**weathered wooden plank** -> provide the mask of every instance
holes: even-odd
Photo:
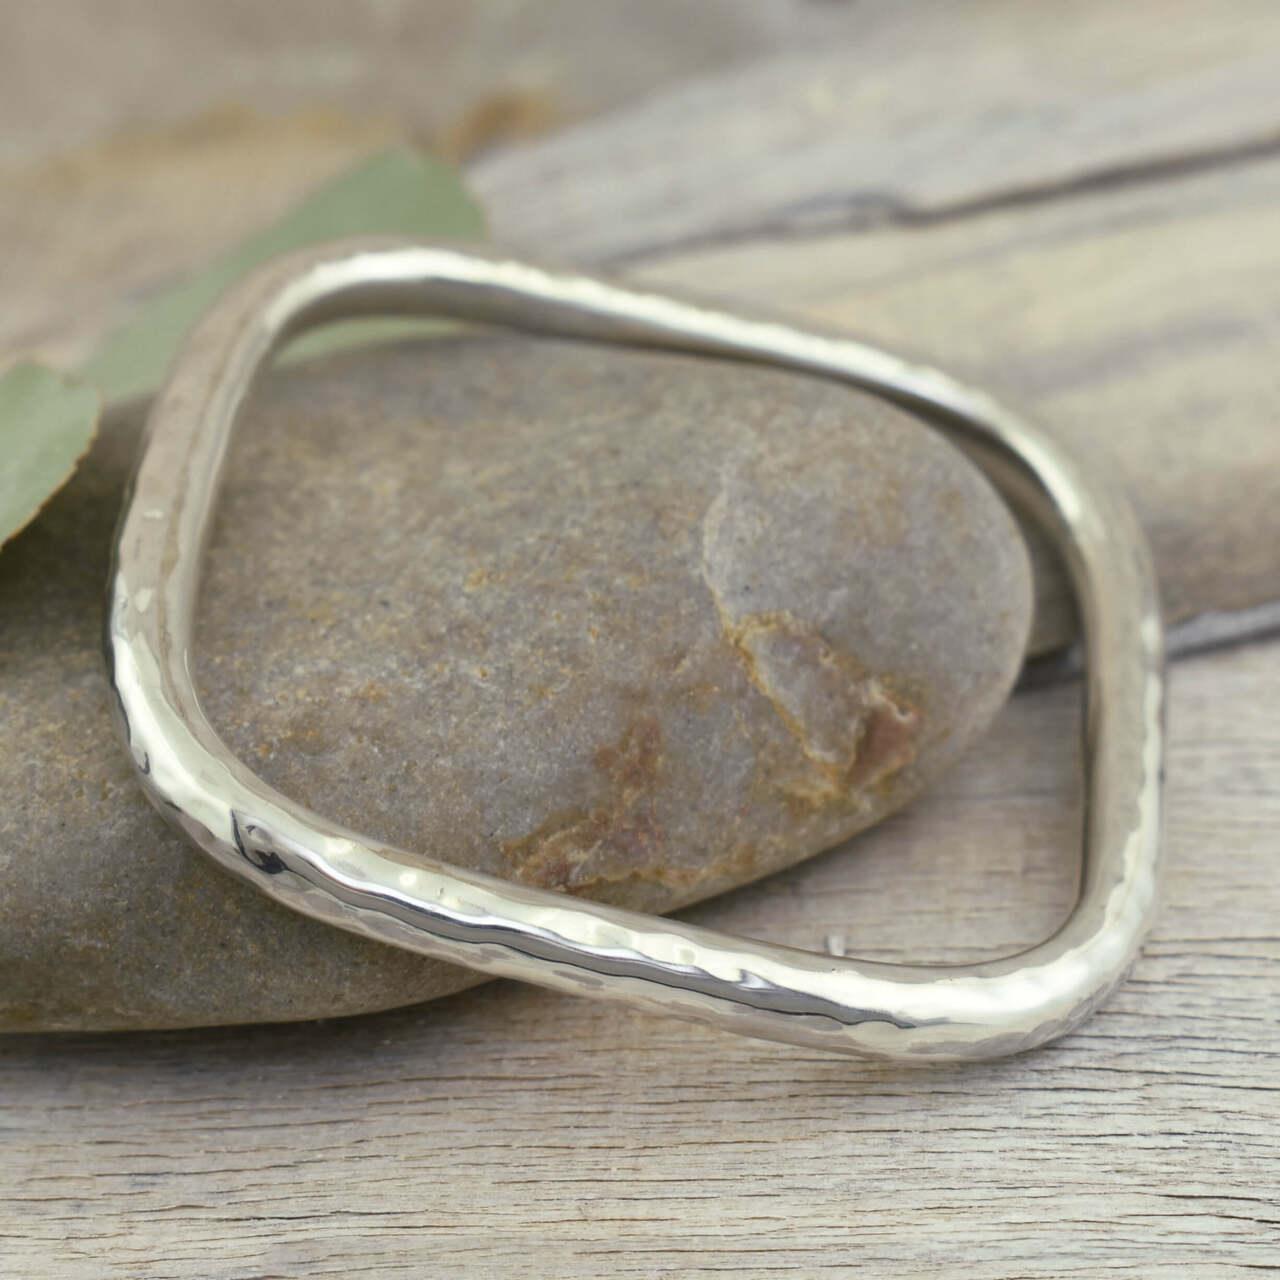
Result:
[[[758,240],[896,222],[925,223],[1003,203],[1048,198],[1090,186],[1280,149],[1280,97],[1274,92],[1280,56],[1280,10],[1263,0],[1148,0],[1122,5],[1076,0],[1056,6],[1050,21],[1041,8],[1003,0],[960,5],[855,6],[852,36],[825,49],[749,64],[668,89],[633,107],[475,162],[470,175],[503,240],[596,263],[618,263],[743,238]]]
[[[444,1275],[462,1277],[763,1276],[1246,1276],[1280,1259],[1280,884],[1280,793],[1273,708],[1280,699],[1280,645],[1261,645],[1181,663],[1173,681],[1169,887],[1155,936],[1133,979],[1083,1031],[1053,1048],[1001,1064],[921,1072],[825,1058],[501,983],[415,1010],[326,1025],[139,1036],[12,1039],[0,1045],[0,1227],[7,1276],[77,1278]],[[990,740],[922,803],[847,849],[697,910],[705,922],[814,946],[833,933],[870,955],[963,959],[1031,941],[1060,918],[1070,895],[1074,846],[1071,788],[1076,691],[1065,687],[1015,699]]]
[[[998,3],[920,8],[870,25],[866,40],[816,56],[780,58],[660,93],[643,104],[473,165],[471,176],[503,239],[568,257],[621,264],[644,278],[804,312],[942,365],[1022,404],[1126,485],[1152,537],[1170,621],[1200,620],[1187,641],[1276,627],[1280,597],[1280,394],[1272,354],[1280,300],[1280,9],[1248,3],[1211,7],[1189,0],[1172,6],[1068,4],[1050,29],[1036,8]],[[1066,578],[1037,544],[1038,616],[1032,651],[1054,649],[1074,632]]]

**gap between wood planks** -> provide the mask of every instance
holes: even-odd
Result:
[[[925,229],[991,213],[1058,202],[1268,161],[1280,156],[1280,128],[1237,143],[1116,164],[1074,176],[981,195],[930,208],[918,207],[890,192],[870,191],[800,202],[761,222],[677,237],[639,249],[626,250],[606,258],[611,268],[650,263],[663,258],[774,239],[793,240],[874,230],[886,227]]]

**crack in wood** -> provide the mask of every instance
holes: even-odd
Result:
[[[1280,127],[1257,137],[1203,150],[1132,160],[1087,171],[1073,177],[1030,184],[924,208],[891,192],[865,191],[831,195],[780,207],[775,214],[750,224],[723,227],[677,237],[606,256],[602,263],[613,268],[652,264],[689,253],[737,247],[760,241],[812,239],[831,235],[854,234],[887,228],[926,229],[1000,212],[1101,195],[1138,186],[1195,177],[1210,172],[1265,162],[1280,157]]]

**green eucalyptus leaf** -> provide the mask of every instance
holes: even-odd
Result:
[[[179,343],[198,317],[234,281],[273,256],[312,244],[353,235],[403,235],[434,238],[478,238],[484,234],[483,214],[450,168],[404,145],[386,151],[331,181],[271,226],[254,235],[201,272],[147,302],[125,326],[107,338],[82,369],[84,382],[31,362],[16,365],[0,376],[0,544],[27,524],[70,475],[93,439],[102,403],[130,399],[153,391],[162,381]],[[286,359],[311,356],[343,347],[441,330],[441,321],[369,318],[334,324],[302,338],[287,349]]]
[[[65,483],[94,438],[100,411],[100,398],[94,389],[78,380],[36,363],[24,362],[0,374],[0,544],[27,525],[51,495]]]
[[[109,337],[83,368],[84,376],[97,384],[108,402],[135,397],[154,390],[162,381],[179,343],[195,321],[228,285],[274,255],[331,239],[360,234],[398,234],[435,238],[477,238],[484,234],[484,217],[453,171],[447,166],[405,145],[383,152],[327,184],[271,226],[253,236],[196,275],[145,304],[129,323]],[[373,319],[339,323],[305,336],[290,347],[289,356],[312,355],[344,346],[439,329],[439,322]]]

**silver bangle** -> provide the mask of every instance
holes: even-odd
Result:
[[[228,869],[285,905],[353,932],[481,971],[715,1024],[730,1031],[834,1051],[913,1061],[988,1058],[1040,1045],[1079,1024],[1126,973],[1145,933],[1157,887],[1162,756],[1163,636],[1149,551],[1128,504],[1052,441],[978,391],[861,343],[537,267],[484,251],[405,242],[367,241],[321,247],[269,264],[222,299],[189,338],[152,410],[146,442],[121,523],[110,584],[106,638],[109,672],[123,734],[146,793],[166,817]],[[906,405],[949,431],[976,454],[1004,493],[1043,522],[1071,569],[1083,628],[1088,677],[1084,758],[1088,787],[1081,886],[1074,912],[1054,937],[1016,957],[957,967],[889,965],[771,945],[527,887],[392,848],[348,831],[278,794],[233,757],[205,718],[192,682],[189,655],[200,564],[231,432],[255,376],[284,339],[321,322],[359,313],[428,313],[601,341],[655,347],[780,366],[859,385]]]

